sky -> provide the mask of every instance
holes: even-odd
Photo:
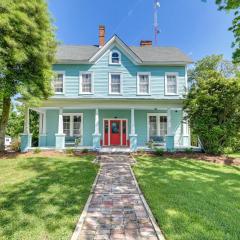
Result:
[[[153,0],[54,0],[48,0],[49,8],[51,14],[54,20],[54,23],[57,28],[56,37],[62,44],[93,45],[98,44],[98,27],[101,23],[106,26],[106,40],[110,39],[116,33],[128,46],[138,46],[141,40],[154,40],[153,19]],[[233,34],[228,29],[231,25],[233,14],[222,11],[218,11],[214,0],[160,0],[161,5],[159,9],[158,19],[160,30],[158,46],[174,46],[181,49],[195,61],[196,61],[207,55],[216,54],[223,54],[225,58],[231,60],[232,52],[231,44],[233,40]]]

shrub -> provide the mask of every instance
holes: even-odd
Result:
[[[82,149],[82,153],[88,153],[90,151],[87,149]]]
[[[16,151],[16,152],[20,151],[20,144],[21,144],[19,140],[20,139],[15,138],[17,139],[13,139],[11,145],[10,144],[10,148],[12,151]]]
[[[41,149],[39,148],[35,148],[33,151],[34,154],[40,153],[41,151]]]
[[[67,148],[66,150],[66,154],[70,154],[69,155],[73,154],[74,150],[71,148]]]
[[[184,109],[187,114],[186,118],[187,118],[194,134],[198,136],[201,142],[203,149],[208,153],[217,155],[223,153],[225,148],[231,146],[231,142],[232,140],[240,130],[240,89],[239,72],[229,71],[229,67],[224,67],[224,62],[221,56],[211,56],[203,59],[196,63],[196,65],[189,76],[194,80],[194,83],[187,95],[184,101]]]
[[[193,148],[187,148],[186,147],[185,152],[191,154],[189,153],[193,153]]]
[[[158,156],[163,156],[164,152],[164,149],[162,148],[155,148],[155,154]]]
[[[147,147],[151,149],[153,149],[154,145],[154,143],[151,139],[150,141],[146,143]]]

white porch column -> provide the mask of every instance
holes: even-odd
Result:
[[[39,147],[45,147],[46,145],[46,139],[47,141],[46,136],[46,112],[44,111],[45,112],[40,112],[39,115]]]
[[[100,110],[96,109],[95,114],[95,135],[99,135],[99,111]]]
[[[134,116],[135,112],[133,108],[131,110],[131,135],[135,135],[135,114]]]
[[[58,134],[63,134],[63,109],[61,108],[60,107],[59,112],[58,127]]]
[[[97,151],[98,150],[99,150],[101,143],[101,134],[99,132],[99,111],[97,108],[95,111],[95,131],[93,135],[92,133],[93,137],[93,149]]]
[[[168,136],[172,135],[171,122],[171,109],[169,108],[167,112],[167,134]]]
[[[42,128],[42,134],[45,135],[46,135],[46,111],[44,111],[43,115]]]
[[[187,147],[191,145],[190,143],[189,128],[188,120],[186,119],[185,120],[184,117],[185,119],[187,115],[187,113],[183,111],[183,122],[182,128],[183,130],[183,146]]]
[[[56,149],[57,149],[61,150],[65,148],[65,134],[63,132],[63,110],[61,107],[59,110],[58,126],[58,132],[59,133],[55,134],[56,138]]]
[[[41,135],[43,132],[43,113],[39,113],[39,134]]]
[[[133,152],[137,151],[137,134],[135,132],[135,111],[133,107],[131,110],[131,134],[129,135],[130,141],[130,150]]]
[[[32,142],[32,135],[30,134],[29,117],[29,108],[27,105],[25,108],[24,126],[24,132],[25,133],[21,134],[21,144],[20,149],[21,147],[21,152],[26,152],[31,148]]]
[[[29,108],[27,107],[26,106],[25,111],[24,126],[24,134],[30,134],[29,119]]]

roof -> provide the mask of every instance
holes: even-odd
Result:
[[[93,58],[94,59],[100,56],[97,55],[102,55],[112,44],[116,43],[127,52],[134,58],[136,59],[138,64],[168,64],[172,65],[177,64],[187,64],[192,63],[192,60],[184,53],[179,49],[175,47],[156,47],[152,46],[136,47],[129,47],[116,35],[112,38],[101,48],[97,46],[69,45],[62,45],[58,46],[56,57],[58,63],[73,62],[87,63],[91,63]]]
[[[175,47],[157,47],[149,46],[146,46],[142,47],[130,47],[133,52],[138,56],[139,56],[142,61],[145,62],[166,62],[164,63],[173,62],[184,62],[191,63],[192,61],[190,58],[179,49]]]
[[[62,45],[58,46],[56,57],[57,61],[65,60],[80,61],[88,61],[92,56],[98,52],[99,48],[99,47],[94,46],[90,46],[72,45]]]

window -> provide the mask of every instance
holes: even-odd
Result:
[[[63,131],[65,135],[66,133],[66,136],[70,136],[70,116],[63,116]]]
[[[154,114],[148,114],[148,138],[149,140],[160,141],[165,141],[165,137],[167,134],[167,118],[166,114],[160,113]]]
[[[150,93],[150,73],[138,73],[137,80],[137,86],[138,84],[137,88],[138,90],[137,89],[137,94],[144,95],[149,95]]]
[[[110,73],[109,78],[109,93],[112,94],[121,94],[121,74],[115,73]]]
[[[121,64],[121,54],[117,51],[112,51],[110,55],[110,58],[109,63],[112,64],[118,64],[116,65]]]
[[[168,95],[178,95],[178,91],[177,76],[178,78],[177,73],[167,73],[165,79],[165,94]]]
[[[56,94],[63,94],[64,92],[64,73],[58,72],[56,72],[56,73],[53,80],[53,84],[54,90]]]
[[[67,137],[78,137],[82,135],[82,114],[72,114],[68,113],[70,114],[64,114],[63,117],[63,129],[64,135],[65,133]]]
[[[80,94],[92,94],[93,92],[93,78],[92,73],[85,72],[87,73],[82,73],[80,77]]]

